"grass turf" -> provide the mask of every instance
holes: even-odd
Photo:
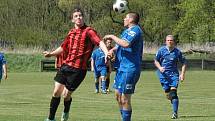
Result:
[[[30,73],[9,73],[8,80],[2,80],[0,87],[0,121],[43,121],[47,116],[49,108],[49,104],[53,88],[53,78],[56,73],[50,72],[34,72]],[[188,71],[186,75],[186,80],[182,83],[179,86],[178,94],[180,99],[179,118],[177,121],[214,121],[215,117],[215,87],[214,89],[215,82],[214,80],[215,76],[214,71]],[[89,71],[84,81],[81,85],[73,94],[73,101],[70,114],[70,121],[120,121],[120,116],[113,92],[107,95],[94,94],[94,80],[92,72]],[[154,71],[143,71],[140,79],[137,85],[135,94],[132,97],[132,104],[133,108],[132,121],[170,121],[171,113],[172,109],[169,101],[165,97]],[[63,109],[63,101],[61,101],[56,116],[57,121],[59,121],[62,109]],[[114,73],[112,73],[112,78],[113,80]]]

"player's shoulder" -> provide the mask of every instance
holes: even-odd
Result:
[[[165,45],[163,45],[157,50],[159,51],[163,51],[161,52],[166,51],[167,51],[167,49]]]

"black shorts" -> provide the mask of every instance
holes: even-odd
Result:
[[[84,79],[86,75],[87,70],[84,70],[71,67],[65,64],[63,64],[58,71],[55,77],[54,78],[55,81],[60,83],[64,85],[65,85],[66,88],[70,91],[75,91]]]

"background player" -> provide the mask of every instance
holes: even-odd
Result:
[[[3,53],[0,53],[0,82],[1,84],[2,77],[2,75],[4,79],[7,79],[7,63]]]
[[[154,60],[155,65],[158,69],[157,73],[160,80],[160,82],[166,94],[168,100],[169,99],[171,101],[173,109],[172,119],[174,119],[178,118],[178,111],[179,99],[177,93],[177,89],[179,81],[180,80],[184,80],[185,76],[186,65],[186,61],[184,57],[182,56],[182,52],[178,49],[175,47],[176,43],[174,39],[173,35],[167,35],[165,40],[166,46],[161,47],[158,51]],[[179,70],[178,72],[177,66],[178,62],[181,62],[182,64],[181,74],[179,76]]]

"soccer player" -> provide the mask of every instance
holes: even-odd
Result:
[[[2,76],[5,78],[3,79],[7,79],[7,63],[3,53],[0,53],[0,82],[1,84]]]
[[[101,82],[101,93],[103,94],[107,94],[106,81],[106,79],[108,71],[108,66],[110,70],[111,69],[109,60],[107,64],[105,62],[105,55],[103,51],[102,52],[101,48],[98,48],[94,50],[91,57],[91,70],[94,71],[95,83],[95,89],[96,87],[95,93],[99,93],[99,83]],[[100,80],[101,78],[101,81]]]
[[[108,93],[110,91],[109,87],[110,83],[110,76],[112,69],[112,64],[114,60],[111,59],[109,62],[110,62],[107,66],[107,70],[106,83],[106,89]],[[106,45],[108,50],[111,50],[113,48],[112,45],[112,41],[107,39],[106,41],[105,39],[105,43]]]
[[[66,121],[68,120],[70,107],[72,100],[71,94],[75,91],[84,79],[87,71],[87,63],[90,57],[93,50],[94,46],[95,45],[99,46],[104,52],[106,57],[108,55],[108,51],[104,43],[100,38],[94,29],[85,25],[84,20],[83,12],[79,8],[75,8],[71,15],[72,21],[74,24],[74,28],[71,29],[63,42],[60,47],[59,47],[55,50],[51,52],[47,51],[43,52],[45,57],[57,56],[58,55],[64,52],[68,52],[67,57],[63,62],[63,64],[58,71],[54,79],[55,80],[55,84],[52,97],[50,104],[50,108],[49,115],[46,121],[55,121],[55,114],[57,110],[58,106],[60,102],[61,95],[63,95],[64,99],[64,111],[62,112],[61,121]]]
[[[115,93],[117,102],[118,102],[122,118],[122,121],[131,121],[132,108],[131,103],[131,97],[135,90],[135,86],[139,79],[141,71],[141,64],[143,49],[143,32],[141,28],[138,24],[140,18],[138,13],[134,12],[130,12],[125,16],[124,21],[124,25],[126,28],[122,33],[120,38],[114,35],[107,35],[103,38],[106,39],[110,39],[116,42],[116,43],[118,47],[116,47],[116,58],[118,59],[119,67],[117,70],[117,74],[115,78],[115,84],[114,82],[115,88]]]
[[[173,110],[172,119],[177,119],[178,117],[178,111],[179,99],[177,93],[177,88],[179,83],[179,79],[183,81],[185,77],[186,64],[186,60],[181,51],[175,47],[176,45],[173,35],[167,35],[165,40],[166,46],[161,47],[158,51],[154,60],[155,66],[158,68],[157,73],[164,91],[165,91],[167,98],[167,99],[171,101]],[[180,75],[177,67],[178,62],[182,62],[182,67]]]

